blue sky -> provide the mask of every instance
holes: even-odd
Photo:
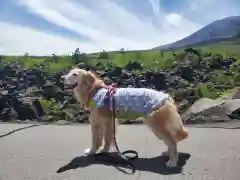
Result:
[[[165,44],[178,40],[194,32],[205,25],[215,20],[230,16],[240,15],[240,1],[236,0],[137,0],[0,0],[0,54],[24,54],[25,52],[36,55],[61,54],[68,54],[78,47],[81,52],[95,52],[103,50],[117,50],[124,48],[129,50],[138,49],[146,49]]]

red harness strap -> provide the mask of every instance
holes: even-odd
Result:
[[[111,98],[116,91],[116,84],[110,84],[112,85],[108,86],[107,87],[109,94],[109,95]]]
[[[104,87],[108,89],[109,101],[109,105],[110,111],[112,107],[112,114],[114,122],[115,120],[115,100],[113,96],[116,92],[116,84],[112,83],[114,84],[108,85],[110,86],[106,86]]]
[[[108,92],[109,96],[112,97],[113,97],[113,96],[116,91],[116,84],[112,83],[114,84],[108,85],[107,85],[102,86],[108,90]]]

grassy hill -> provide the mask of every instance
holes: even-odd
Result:
[[[173,53],[178,54],[184,52],[184,48],[173,50],[167,51],[155,50],[133,51],[122,51],[108,52],[102,53],[84,54],[84,59],[90,64],[95,66],[96,64],[101,63],[106,65],[111,63],[115,66],[123,67],[131,61],[134,60],[141,62],[146,70],[154,68],[171,68],[172,62],[174,61],[173,57]],[[18,56],[6,56],[2,58],[2,64],[6,64],[8,62],[18,60],[23,62],[26,68],[32,68],[34,65],[43,63],[50,62],[47,71],[52,72],[67,68],[72,67],[73,63],[72,62],[72,58],[69,54],[69,56],[57,56],[59,62],[55,63],[52,57],[36,57],[38,56],[33,57],[29,56],[30,57]],[[236,38],[238,39],[233,39],[225,40],[218,42],[214,42],[209,44],[192,46],[194,48],[204,53],[211,53],[216,54],[220,53],[224,57],[233,56],[240,60],[240,38]]]
[[[197,49],[198,47],[202,50],[206,52],[216,53],[220,53],[225,56],[234,56],[238,58],[236,59],[240,59],[240,38],[232,38],[234,39],[230,39],[217,42],[212,43],[205,45],[199,46],[195,46]]]

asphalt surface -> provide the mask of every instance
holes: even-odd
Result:
[[[136,125],[120,126],[117,137],[121,150],[132,149],[137,150],[140,158],[134,161],[137,170],[135,174],[129,175],[120,171],[113,166],[108,164],[95,161],[81,157],[83,150],[90,146],[90,134],[88,125],[67,125],[63,126],[59,125],[43,125],[23,129],[30,125],[10,124],[0,124],[0,180],[136,180],[214,180],[240,180],[240,129],[205,128],[189,127],[189,138],[179,144],[180,158],[179,168],[172,170],[167,169],[164,165],[167,159],[161,156],[162,151],[166,150],[165,145],[155,137],[147,127],[143,125]],[[62,172],[57,173],[58,169]],[[18,131],[12,131],[18,129]]]

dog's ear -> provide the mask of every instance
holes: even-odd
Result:
[[[89,87],[93,87],[92,86],[94,83],[96,79],[95,75],[90,71],[87,71],[87,73],[85,77],[85,81],[86,83]]]

